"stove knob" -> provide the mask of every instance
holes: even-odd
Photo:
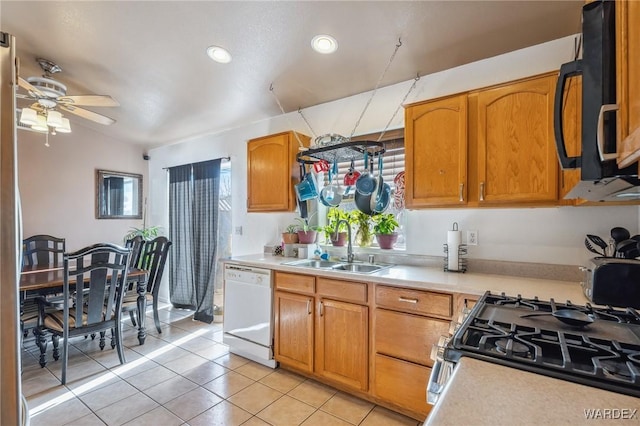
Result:
[[[449,334],[451,335],[455,334],[455,333],[460,326],[461,324],[458,322],[451,321],[449,329]]]

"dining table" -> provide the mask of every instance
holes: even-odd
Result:
[[[56,265],[34,265],[32,266],[23,266],[20,276],[19,290],[22,295],[28,292],[47,293],[62,288],[64,280],[64,267]],[[145,319],[146,305],[147,281],[148,271],[143,269],[129,268],[127,276],[128,287],[135,285],[137,294],[137,306],[138,310],[141,314],[138,319],[138,340],[141,346],[145,343],[146,336]]]

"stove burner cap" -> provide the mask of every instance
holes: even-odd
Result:
[[[512,343],[512,347],[511,349],[513,354],[519,356],[526,356],[530,352],[528,347],[524,344],[510,339],[500,339],[495,342],[496,349],[501,353],[507,353],[507,347],[510,340]]]
[[[626,379],[631,379],[631,372],[626,368],[624,368],[624,364],[622,362],[618,362],[610,360],[605,360],[600,363],[604,373],[607,375],[614,377],[618,377]]]

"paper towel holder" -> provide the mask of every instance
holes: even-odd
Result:
[[[445,255],[444,260],[444,272],[459,272],[464,273],[467,269],[467,261],[466,257],[462,257],[467,255],[467,248],[466,244],[460,244],[458,247],[458,270],[450,270],[448,267],[449,251],[448,244],[444,244],[444,251]]]
[[[450,269],[449,260],[449,253],[450,253],[448,244],[444,244],[444,250],[445,254],[444,263],[444,272],[460,272],[464,273],[467,269],[467,259],[464,257],[467,253],[467,249],[466,245],[462,244],[458,244],[457,247],[451,247],[451,250],[457,250],[457,269]],[[458,223],[454,222],[452,226],[452,231],[458,231]]]

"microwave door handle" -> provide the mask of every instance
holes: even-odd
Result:
[[[611,160],[617,158],[617,153],[604,153],[603,142],[604,144],[604,116],[605,112],[613,111],[617,111],[620,107],[616,104],[606,104],[602,105],[598,116],[597,131],[597,146],[599,155],[601,161]]]
[[[581,159],[579,156],[575,157],[568,157],[563,132],[563,110],[564,92],[567,79],[573,76],[582,75],[582,60],[576,60],[562,65],[559,74],[557,82],[554,103],[554,132],[558,156],[562,169],[575,169],[580,167]]]

